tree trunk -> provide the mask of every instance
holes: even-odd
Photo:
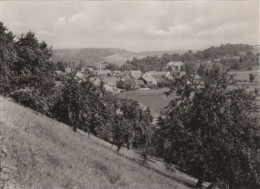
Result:
[[[204,170],[202,171],[200,176],[196,185],[196,188],[198,188],[202,189],[203,184],[207,171],[207,167],[202,169]]]
[[[118,147],[117,152],[119,153],[121,146],[118,142],[117,147]]]
[[[2,141],[2,133],[0,129],[0,175],[2,171],[2,164],[1,166],[2,160],[2,144],[3,146]]]

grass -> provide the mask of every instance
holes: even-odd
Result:
[[[127,91],[119,94],[119,97],[122,98],[127,98],[135,100],[140,103],[147,107],[149,107],[154,110],[158,113],[165,107],[166,107],[173,98],[173,96],[170,96],[168,97],[163,93],[170,90],[167,88],[162,88],[160,89],[141,90],[129,91]]]
[[[48,118],[42,115],[38,115],[34,113],[29,109],[13,103],[0,96],[0,127],[4,133],[4,144],[7,150],[8,155],[4,161],[8,161],[13,163],[12,177],[14,178],[15,188],[169,188],[184,189],[188,187],[168,177],[158,173],[151,169],[148,169],[131,160],[139,156],[132,151],[126,152],[125,148],[118,155],[111,145],[93,136],[89,137],[81,131],[77,132],[73,132],[71,128],[63,124]],[[154,163],[154,167],[163,167],[158,163]],[[176,177],[182,176],[188,179],[190,178],[180,173]]]

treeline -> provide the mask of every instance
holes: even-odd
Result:
[[[142,59],[137,59],[135,58],[130,61],[128,60],[122,67],[123,70],[131,70],[129,69],[137,70],[141,70],[143,73],[149,71],[161,71],[165,67],[168,62],[173,61],[181,61],[185,63],[198,63],[202,61],[211,60],[218,58],[228,57],[233,56],[240,56],[240,52],[246,52],[246,54],[241,56],[241,59],[238,60],[240,66],[238,67],[241,68],[246,67],[249,59],[253,66],[258,65],[259,54],[255,56],[250,52],[253,50],[253,46],[248,45],[244,44],[226,44],[219,47],[211,47],[207,49],[200,51],[193,52],[190,50],[184,54],[180,54],[174,53],[170,55],[168,54],[164,54],[160,57],[156,56],[148,56]],[[233,59],[225,59],[222,63],[226,65],[228,64],[232,64]]]
[[[58,120],[72,127],[74,131],[81,129],[87,133],[91,133],[118,146],[118,152],[123,145],[139,151],[145,161],[151,155],[163,158],[166,162],[176,164],[181,170],[186,172],[198,179],[197,188],[202,188],[203,182],[207,181],[211,183],[210,188],[229,188],[233,189],[246,188],[256,189],[260,187],[260,129],[258,115],[259,108],[256,103],[254,93],[249,92],[242,87],[236,87],[236,82],[230,74],[216,66],[201,71],[203,83],[199,83],[192,74],[183,76],[171,83],[169,94],[173,92],[178,96],[167,106],[164,113],[155,125],[149,109],[143,110],[136,101],[119,99],[104,90],[104,82],[97,86],[88,79],[84,80],[76,80],[74,73],[67,75],[63,86],[59,88],[54,87],[54,70],[57,69],[56,65],[49,61],[50,49],[45,42],[39,42],[33,33],[29,32],[17,38],[0,23],[0,95],[11,97],[16,101],[36,111]]]

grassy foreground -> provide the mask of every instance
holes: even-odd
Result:
[[[34,114],[31,110],[11,102],[0,96],[0,128],[4,134],[4,145],[6,149],[7,155],[2,162],[4,173],[1,173],[2,184],[4,188],[172,188],[185,189],[187,187],[173,180],[137,164],[134,162],[115,153],[113,149],[102,144],[102,141],[93,137],[89,137],[80,132],[74,133],[70,127],[41,115]]]

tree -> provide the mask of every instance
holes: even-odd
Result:
[[[188,75],[193,75],[196,71],[196,64],[192,62],[189,62],[184,65],[185,73]]]
[[[2,22],[0,22],[0,94],[5,95],[9,94],[14,88],[15,76],[14,72],[13,71],[14,64],[17,60],[17,54],[14,45],[14,35],[9,31],[4,26]]]
[[[252,82],[256,79],[255,78],[254,74],[250,73],[249,76],[249,81]]]
[[[120,69],[120,67],[116,64],[108,63],[104,63],[107,64],[105,68],[106,69],[108,69],[112,71],[119,71]]]
[[[198,179],[197,187],[201,188],[204,180],[212,182],[212,187],[217,186],[224,189],[226,185],[230,188],[260,188],[260,182],[259,176],[260,172],[260,161],[259,157],[260,153],[260,130],[259,123],[255,115],[258,109],[255,101],[255,97],[253,93],[248,92],[243,88],[236,87],[232,89],[228,86],[236,86],[236,81],[226,72],[221,71],[218,67],[214,66],[205,72],[204,77],[204,86],[194,81],[192,76],[184,76],[180,79],[177,79],[171,87],[170,92],[176,91],[178,98],[170,102],[164,119],[160,121],[159,129],[156,133],[165,137],[163,143],[163,156],[166,161],[177,164],[183,169]]]
[[[66,71],[65,68],[65,66],[63,62],[59,61],[57,63],[57,70],[64,72]]]

